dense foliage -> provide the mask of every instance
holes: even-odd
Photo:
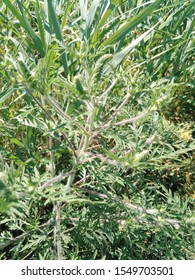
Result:
[[[195,0],[157,0],[153,1],[105,0],[47,0],[38,1],[2,0],[0,6],[0,105],[0,259],[195,259],[195,247],[194,184],[195,180],[194,141],[195,84],[194,79],[195,37]]]

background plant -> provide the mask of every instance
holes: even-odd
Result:
[[[182,259],[194,259],[194,218],[193,209],[194,191],[194,123],[194,38],[194,1],[94,1],[3,1],[0,9],[1,37],[1,66],[0,79],[2,91],[0,97],[2,106],[0,110],[1,191],[0,205],[1,215],[1,241],[0,246],[2,259]]]

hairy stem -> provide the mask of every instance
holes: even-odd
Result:
[[[42,105],[36,97],[35,98],[30,89],[25,88],[26,91],[37,104],[42,110],[45,114],[48,120],[51,120],[56,126],[56,122],[55,120],[47,111]],[[76,159],[77,157],[77,153],[76,155],[75,149],[73,145],[69,140],[64,132],[62,132],[63,137],[67,142],[75,157]]]

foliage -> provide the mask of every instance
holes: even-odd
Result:
[[[37,1],[3,0],[0,9],[1,40],[0,81],[1,88],[0,101],[0,251],[1,259],[195,259],[194,221],[194,148],[194,52],[195,48],[194,33],[194,0],[178,1],[131,1],[113,0]]]

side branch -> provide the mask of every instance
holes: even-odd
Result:
[[[112,199],[112,200],[117,202],[133,210],[141,213],[142,214],[147,214],[152,215],[158,218],[160,213],[159,212],[157,209],[146,209],[142,207],[132,204],[128,202],[122,201],[119,199],[115,197],[104,194],[91,190],[90,190],[86,188],[77,186],[77,188],[84,192],[86,192],[90,194],[93,194],[103,199]],[[180,226],[179,222],[178,220],[165,218],[162,222],[164,222],[170,224],[176,228],[179,228]]]

